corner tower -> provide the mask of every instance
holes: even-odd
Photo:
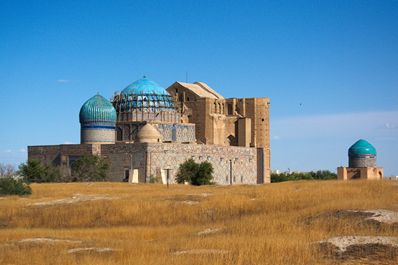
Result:
[[[116,133],[115,129],[116,125],[116,111],[112,104],[105,98],[98,94],[87,100],[80,109],[79,118],[81,126],[81,144],[108,144],[115,143]]]

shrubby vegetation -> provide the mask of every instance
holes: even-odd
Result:
[[[55,167],[42,164],[40,161],[36,160],[30,160],[25,163],[22,163],[19,167],[19,172],[20,174],[26,182],[30,183],[31,182],[41,183],[50,182],[58,182],[60,179],[60,174],[59,170]]]
[[[189,159],[183,163],[179,166],[179,170],[176,177],[176,183],[183,183],[187,182],[193,185],[206,185],[213,184],[212,179],[213,181],[213,169],[212,164],[206,161],[201,163],[196,163],[193,159]]]
[[[0,196],[9,195],[27,195],[31,194],[31,189],[27,183],[26,183],[21,179],[17,179],[10,177],[2,177],[4,178],[0,178]]]
[[[303,172],[293,172],[275,173],[271,173],[271,182],[279,182],[295,180],[326,180],[337,179],[337,174],[334,173],[328,170],[317,170],[319,171]]]
[[[10,164],[6,164],[0,163],[0,196],[9,195],[27,195],[31,194],[31,189],[27,183],[19,176],[17,171],[16,171],[14,166]]]
[[[44,164],[37,160],[30,160],[25,163],[22,163],[19,167],[19,174],[23,177],[24,181],[29,183],[33,182],[35,183],[58,182],[71,182],[94,181],[103,181],[107,179],[107,175],[109,167],[108,163],[103,159],[98,156],[92,155],[84,155],[77,160],[73,162],[71,166],[72,172],[71,177],[62,177],[59,168],[54,166]]]
[[[109,164],[105,160],[98,156],[94,155],[84,155],[72,164],[72,181],[105,181],[107,178],[107,173],[109,169]]]
[[[0,177],[8,177],[15,176],[17,173],[14,166],[11,164],[6,164],[0,163]]]

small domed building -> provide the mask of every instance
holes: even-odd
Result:
[[[37,159],[46,164],[60,167],[61,173],[66,177],[73,175],[72,164],[83,155],[97,155],[109,162],[108,179],[112,181],[128,181],[132,183],[146,183],[155,178],[166,184],[166,174],[170,176],[171,183],[173,183],[180,164],[191,158],[198,162],[210,162],[214,169],[214,182],[221,185],[270,183],[269,113],[269,98],[232,98],[226,99],[204,82],[187,83],[175,82],[166,89],[144,76],[113,95],[110,100],[98,94],[92,97],[83,103],[79,113],[81,144],[70,144],[39,146],[28,146],[28,159]]]
[[[348,149],[349,165],[348,167],[339,167],[337,170],[338,175],[338,179],[342,180],[365,179],[370,179],[374,180],[383,179],[383,168],[377,166],[376,162],[377,152],[374,146],[364,139],[361,139],[356,142]]]

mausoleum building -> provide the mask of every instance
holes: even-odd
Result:
[[[351,146],[348,150],[349,163],[348,167],[338,167],[337,170],[339,180],[346,180],[363,179],[376,180],[383,179],[383,168],[377,166],[376,162],[377,154],[375,147],[366,140],[360,139]]]
[[[180,164],[191,158],[198,162],[209,161],[214,167],[214,181],[218,184],[258,184],[270,182],[269,104],[269,98],[232,98],[226,99],[205,83],[201,82],[192,83],[176,82],[166,89],[144,76],[119,92],[113,94],[111,101],[98,94],[86,101],[80,109],[79,118],[81,126],[81,143],[44,146],[28,146],[28,159],[38,159],[44,163],[59,167],[63,175],[68,176],[73,175],[72,164],[83,155],[99,155],[110,163],[109,178],[113,181],[128,181],[134,183],[144,183],[156,179],[166,184],[166,172],[171,176],[169,182],[173,183]]]

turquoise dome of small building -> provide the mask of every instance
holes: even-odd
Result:
[[[111,102],[102,96],[97,94],[86,101],[82,106],[80,110],[79,117],[80,123],[95,122],[110,122],[115,123],[117,118],[116,111]]]
[[[375,147],[367,141],[362,139],[360,139],[351,146],[348,151],[348,154],[351,155],[355,156],[356,155],[371,155],[376,156],[377,154]]]
[[[169,95],[167,91],[162,87],[155,82],[149,79],[144,76],[144,77],[138,80],[137,80],[125,88],[121,93],[127,95],[140,95],[144,94],[149,95],[147,94],[164,95]]]

